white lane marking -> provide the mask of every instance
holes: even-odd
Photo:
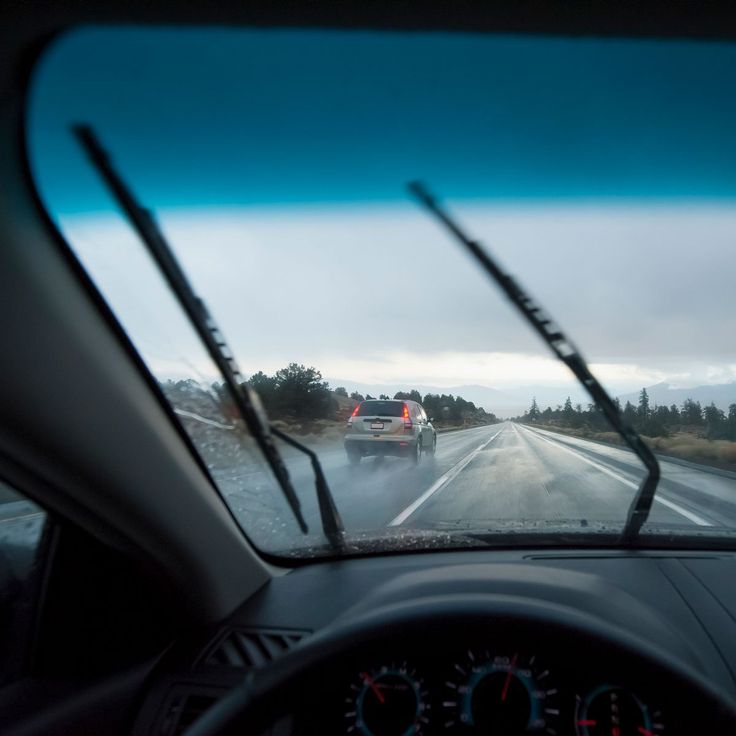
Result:
[[[712,526],[712,524],[698,515],[659,495],[655,495],[654,501],[660,503],[683,516],[699,526]]]
[[[638,489],[639,485],[628,479],[604,465],[593,460],[560,442],[548,438],[539,433],[528,428],[523,427],[539,439],[547,442],[557,448],[565,451],[573,455],[577,458],[587,463],[604,473],[633,489]],[[701,526],[712,526],[711,522],[673,502],[661,496],[661,492],[654,496],[654,501],[659,503],[674,511],[695,524]]]
[[[495,439],[506,428],[504,427],[491,437],[473,450],[445,473],[417,499],[389,522],[388,526],[396,526],[402,523],[430,498],[457,476],[477,455],[481,451]]]
[[[630,480],[600,463],[591,459],[583,454],[567,446],[563,443],[548,438],[531,430],[528,430],[538,439],[548,443],[556,448],[564,451],[587,463],[602,472],[630,487],[634,489],[639,488],[638,484]]]

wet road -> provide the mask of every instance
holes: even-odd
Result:
[[[390,527],[454,529],[459,522],[472,522],[479,528],[492,528],[497,522],[573,521],[576,525],[586,521],[621,526],[643,474],[642,466],[630,451],[509,422],[439,434],[436,455],[424,455],[417,466],[398,458],[364,458],[358,466],[349,465],[341,440],[315,445],[347,532],[384,530]],[[261,548],[275,551],[306,543],[271,474],[251,440],[245,442],[229,427],[206,425],[206,458],[215,482],[251,539]],[[725,527],[736,528],[736,474],[715,472],[704,466],[675,463],[660,458],[662,477],[650,517],[651,522],[690,528]],[[309,529],[322,540],[312,467],[305,457],[282,447]],[[34,544],[42,520],[34,513],[29,527],[28,511],[22,503],[0,503],[0,534],[16,545]]]
[[[583,519],[621,524],[643,475],[642,466],[632,453],[626,450],[507,422],[498,425],[440,434],[435,457],[425,456],[417,467],[405,460],[364,458],[358,467],[349,466],[341,445],[324,448],[319,453],[345,525],[348,530],[364,530],[396,525],[435,526],[460,520]],[[662,460],[662,479],[650,519],[668,525],[725,526],[736,527],[736,479]],[[319,523],[307,466],[291,468],[309,522]]]

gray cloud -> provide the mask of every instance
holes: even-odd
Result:
[[[216,228],[208,239],[211,245],[195,242],[170,222],[175,242],[224,319],[238,313],[256,316],[246,331],[266,349],[276,349],[287,341],[296,347],[313,347],[316,340],[325,346],[369,355],[380,349],[539,352],[539,342],[470,261],[424,214],[410,210],[358,211],[243,217],[240,237],[220,247]],[[561,323],[594,361],[632,362],[659,360],[736,361],[736,318],[734,280],[736,272],[736,206],[651,206],[647,208],[579,206],[511,208],[468,206],[458,208],[458,214]]]
[[[199,291],[204,295],[245,367],[276,366],[291,360],[318,363],[325,373],[344,375],[329,366],[330,356],[366,363],[379,362],[397,352],[418,356],[445,353],[514,353],[545,356],[547,350],[464,253],[425,214],[410,206],[381,208],[294,209],[164,212],[162,222]],[[456,210],[470,232],[480,238],[550,311],[593,362],[638,366],[665,379],[676,376],[699,383],[709,370],[717,381],[736,373],[736,315],[733,282],[736,271],[736,208],[728,203],[700,205],[655,204],[648,207],[625,205],[492,206],[464,203]],[[65,221],[71,243],[85,243],[85,258],[115,296],[115,307],[135,323],[131,329],[163,360],[191,353],[191,333],[185,322],[170,319],[173,310],[153,272],[141,277],[143,259],[130,257],[136,242],[119,223],[90,218]],[[450,383],[464,383],[475,378],[447,376]],[[412,380],[412,365],[407,363],[407,382]]]

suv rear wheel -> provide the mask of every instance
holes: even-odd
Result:
[[[361,460],[361,454],[358,450],[352,449],[348,449],[347,454],[350,465],[358,465]]]
[[[411,461],[413,465],[417,465],[421,459],[422,451],[422,443],[421,438],[419,438],[413,448],[411,456]]]

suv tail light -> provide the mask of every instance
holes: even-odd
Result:
[[[348,418],[347,423],[348,428],[352,427],[353,422],[353,418],[357,415],[360,408],[360,402],[355,408],[352,413],[350,417]]]
[[[409,409],[407,404],[404,404],[403,409],[404,433],[411,433],[413,430],[413,423],[411,419]]]

